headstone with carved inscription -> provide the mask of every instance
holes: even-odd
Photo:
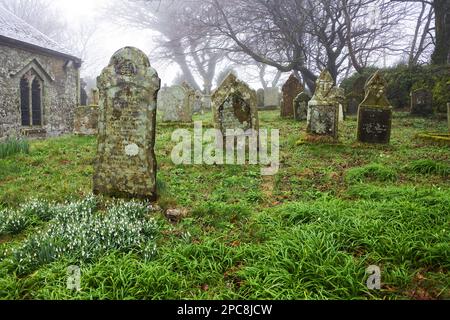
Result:
[[[167,89],[165,93],[164,103],[163,118],[163,122],[169,122],[190,123],[194,120],[192,119],[193,111],[192,109],[193,105],[193,101],[195,93],[190,88],[183,84],[184,85],[175,85]]]
[[[420,116],[428,116],[433,114],[433,97],[432,92],[426,89],[419,89],[411,92],[411,109],[410,111],[411,115]]]
[[[337,94],[337,88],[334,87],[334,82],[330,73],[325,69],[321,74],[316,83],[316,90],[314,95],[308,104],[308,110],[307,123],[308,121],[307,131],[309,134],[321,136],[330,136],[337,140],[338,136],[339,110],[339,104],[336,98]]]
[[[214,93],[212,99],[213,99],[214,117],[215,128],[220,130],[225,138],[228,134],[228,131],[242,130],[245,134],[252,135],[256,134],[259,129],[259,124],[256,92],[250,88],[247,84],[237,79],[237,77],[231,72],[225,79]]]
[[[294,114],[295,120],[300,121],[307,120],[308,106],[308,104],[311,99],[311,98],[307,93],[303,91],[294,99]]]
[[[359,107],[358,116],[358,141],[365,143],[382,144],[387,144],[390,142],[392,121],[393,108],[385,96],[387,84],[378,70],[366,84],[366,97]]]
[[[299,94],[304,90],[303,86],[294,74],[292,74],[283,86],[282,90],[283,94],[283,101],[281,107],[281,118],[294,118],[294,110],[293,106],[294,100],[297,96]]]
[[[97,154],[95,165],[95,172],[93,181],[94,193],[121,198],[134,198],[152,200],[156,200],[156,159],[154,150],[156,125],[157,94],[160,88],[160,79],[157,73],[151,66],[147,56],[137,48],[127,47],[116,52],[111,59],[109,64],[102,72],[97,81],[100,94],[99,109],[99,128]]]

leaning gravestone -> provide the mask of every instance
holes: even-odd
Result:
[[[264,89],[258,89],[257,92],[257,105],[258,109],[263,109],[265,105],[264,102]]]
[[[269,87],[264,90],[264,109],[269,110],[274,109],[278,109],[280,106],[280,95],[279,88],[277,87]]]
[[[307,93],[303,91],[294,99],[294,116],[295,120],[300,121],[307,120],[308,106],[308,104],[311,99],[311,98]]]
[[[294,112],[293,103],[298,94],[302,92],[304,89],[302,85],[295,75],[291,73],[291,75],[287,81],[283,86],[282,90],[283,94],[283,102],[281,108],[281,117],[286,118],[294,118]]]
[[[94,193],[121,198],[134,198],[156,200],[156,172],[157,168],[154,150],[155,140],[157,100],[157,94],[160,87],[160,80],[156,71],[152,68],[146,55],[138,49],[130,47],[126,47],[115,53],[111,59],[109,64],[102,72],[98,79],[98,85],[100,93],[99,112],[99,130],[97,154],[94,179]]]
[[[308,104],[308,115],[307,119],[308,123],[307,130],[309,134],[321,136],[330,136],[337,140],[338,136],[338,131],[339,109],[338,103],[336,99],[336,88],[333,87],[334,82],[330,73],[325,69],[321,74],[316,83],[316,90],[314,95]]]
[[[230,73],[221,84],[218,89],[214,92],[213,96],[214,118],[215,128],[221,130],[223,137],[227,137],[227,130],[234,130],[241,129],[247,134],[252,135],[256,134],[259,129],[259,124],[256,92],[250,88],[247,84],[237,79],[237,77],[232,73]]]
[[[410,111],[411,115],[420,116],[428,116],[433,114],[433,97],[432,93],[428,90],[424,89],[419,89],[411,92],[411,109]]]
[[[371,143],[386,144],[390,143],[393,108],[390,104],[385,95],[387,84],[379,72],[378,70],[367,83],[366,86],[366,97],[359,107],[358,116],[358,141],[365,143]]]
[[[181,85],[176,85],[167,89],[164,100],[164,107],[163,122],[170,122],[191,123],[193,111],[192,110],[192,92],[187,88]]]

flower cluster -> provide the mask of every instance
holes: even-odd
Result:
[[[14,235],[19,234],[27,228],[30,223],[29,218],[20,211],[2,210],[0,213],[0,235],[9,234]]]
[[[105,211],[96,211],[97,205],[97,199],[92,196],[78,202],[50,207],[50,213],[53,217],[45,229],[34,234],[23,242],[21,247],[14,249],[12,253],[12,261],[22,272],[34,270],[42,265],[55,261],[61,258],[68,258],[76,260],[80,263],[92,261],[111,251],[129,252],[134,251],[142,255],[145,260],[151,259],[156,252],[155,236],[159,230],[156,221],[152,218],[147,217],[148,208],[145,204],[134,202],[109,203]]]

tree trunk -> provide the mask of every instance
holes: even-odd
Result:
[[[436,20],[435,24],[436,32],[436,47],[432,57],[433,64],[441,65],[449,63],[450,57],[450,0],[434,0],[434,5]]]

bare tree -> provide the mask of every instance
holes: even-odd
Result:
[[[184,77],[195,89],[200,90],[200,86],[196,80],[196,75],[203,80],[203,90],[204,94],[210,94],[218,63],[224,58],[225,54],[220,43],[216,42],[217,38],[212,36],[209,30],[196,25],[190,24],[191,17],[196,16],[204,2],[200,0],[192,0],[184,1],[180,0],[150,1],[146,0],[128,1],[117,0],[108,7],[108,15],[114,17],[117,21],[125,23],[129,26],[144,30],[152,30],[158,32],[161,36],[155,39],[158,49],[153,52],[158,60],[171,60],[176,62],[180,68]]]
[[[445,64],[450,63],[450,1],[448,0],[390,0],[396,2],[415,2],[425,4],[432,6],[435,13],[435,37],[433,40],[435,44],[435,48],[434,52],[432,56],[432,62],[435,64]]]

